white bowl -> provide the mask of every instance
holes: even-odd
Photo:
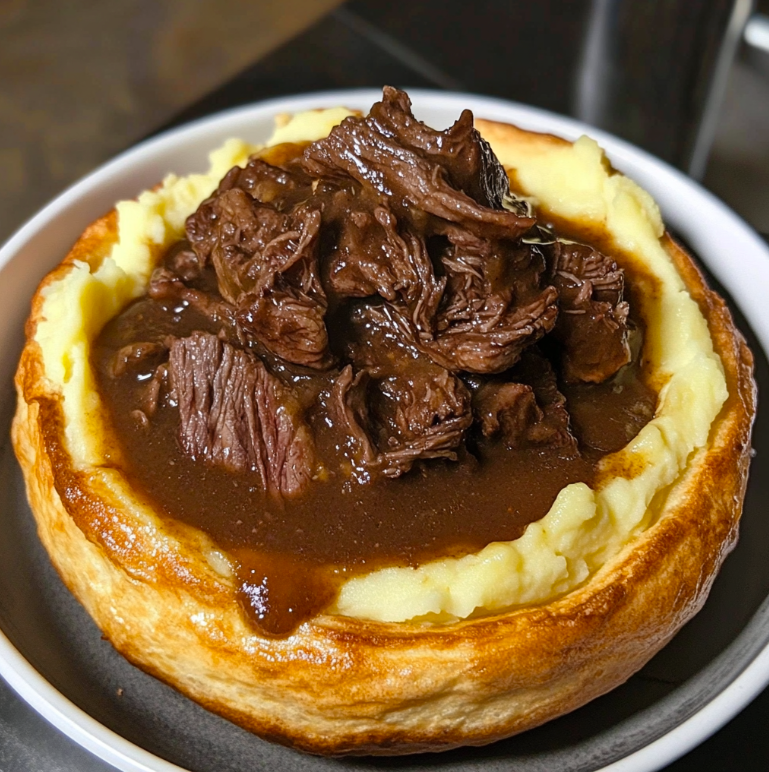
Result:
[[[333,768],[343,762],[303,756],[262,741],[213,716],[127,664],[101,639],[98,631],[58,581],[35,539],[18,472],[7,442],[0,463],[4,484],[0,509],[0,629],[0,673],[24,700],[60,730],[103,760],[126,772],[169,772],[194,766],[195,770]],[[617,698],[610,695],[547,727],[484,749],[457,751],[430,761],[454,769],[493,769],[514,759],[519,770],[600,769],[615,772],[645,772],[659,768],[694,747],[729,720],[769,683],[769,628],[760,607],[769,584],[754,580],[763,563],[763,550],[749,550],[753,543],[769,537],[757,515],[751,519],[749,496],[745,517],[752,543],[727,561],[724,572],[735,578],[720,578],[698,625],[721,631],[704,646],[697,643],[699,631],[686,628]],[[4,298],[0,314],[0,344],[6,355],[0,362],[0,419],[7,428],[14,404],[10,381],[21,348],[23,325],[35,287],[47,271],[60,262],[84,227],[124,198],[132,198],[172,171],[179,174],[205,170],[207,153],[232,135],[258,143],[270,134],[274,114],[340,104],[365,111],[380,95],[376,90],[322,93],[272,100],[200,120],[143,143],[111,161],[63,193],[23,227],[0,251],[0,280]],[[769,314],[764,310],[769,291],[769,250],[760,238],[724,204],[676,170],[627,143],[569,119],[500,100],[470,95],[411,91],[416,115],[438,129],[449,125],[466,106],[479,116],[573,139],[586,132],[606,149],[612,164],[651,192],[660,205],[667,224],[686,242],[739,305],[765,353],[769,348]],[[751,598],[733,597],[748,571],[753,578]],[[651,684],[671,679],[680,682],[655,695]],[[156,735],[148,729],[147,712],[153,712]],[[662,668],[667,675],[657,679],[654,668]],[[618,699],[631,707],[617,712]],[[584,725],[599,728],[585,735]],[[358,767],[348,760],[345,770]]]

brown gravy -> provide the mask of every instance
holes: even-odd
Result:
[[[178,411],[161,404],[148,427],[136,422],[127,406],[135,404],[137,384],[152,376],[147,369],[119,379],[106,375],[117,351],[131,341],[161,339],[168,331],[180,336],[209,326],[209,321],[189,309],[167,306],[148,297],[136,301],[105,326],[94,347],[92,359],[98,388],[113,423],[114,443],[120,450],[114,458],[135,490],[165,515],[201,529],[239,562],[238,576],[244,608],[264,633],[285,634],[328,604],[345,577],[384,566],[415,565],[436,558],[473,552],[492,542],[518,539],[527,524],[545,516],[561,488],[575,481],[591,484],[599,458],[624,446],[652,416],[657,396],[645,385],[638,358],[604,384],[563,387],[582,455],[575,456],[558,449],[507,449],[504,443],[473,435],[472,450],[455,462],[440,459],[423,462],[401,478],[363,485],[328,466],[329,476],[295,498],[278,500],[265,494],[255,473],[232,474],[220,468],[195,462],[181,452],[177,439]],[[324,432],[329,375],[297,375],[308,397],[318,395],[308,417],[320,440],[321,452],[334,454],[336,438],[331,428]]]

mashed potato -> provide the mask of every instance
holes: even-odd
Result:
[[[563,488],[546,517],[531,524],[516,541],[492,543],[477,553],[454,559],[437,560],[414,568],[385,568],[347,581],[330,612],[358,618],[385,621],[450,621],[521,605],[544,603],[580,585],[631,541],[635,535],[653,523],[665,499],[665,491],[683,471],[689,458],[706,444],[710,428],[728,395],[720,359],[714,352],[707,324],[659,241],[664,231],[659,212],[651,197],[630,180],[612,171],[597,143],[583,136],[574,145],[535,137],[515,151],[495,147],[504,167],[512,171],[521,190],[557,217],[601,229],[623,253],[637,259],[659,283],[659,291],[645,305],[646,336],[645,355],[661,388],[655,416],[626,448],[602,461],[606,472],[594,490],[581,483]],[[156,261],[183,233],[185,220],[214,189],[231,165],[243,165],[257,147],[232,139],[212,154],[209,172],[180,178],[170,174],[159,188],[117,205],[119,237],[108,254],[95,255],[46,287],[41,321],[36,334],[52,390],[62,394],[67,442],[74,468],[86,471],[114,465],[114,451],[104,447],[104,416],[89,364],[89,347],[103,325],[131,300],[143,294]],[[348,113],[342,109],[304,113],[282,121],[268,144],[321,138]],[[227,560],[211,546],[209,559],[222,577],[233,576]],[[482,132],[494,147],[494,124],[480,123]]]

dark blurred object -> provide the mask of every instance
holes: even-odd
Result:
[[[236,104],[246,103],[274,96],[334,88],[381,87],[386,83],[397,86],[448,89],[494,95],[566,114],[571,110],[575,61],[579,60],[591,0],[540,0],[536,2],[500,2],[496,0],[421,0],[415,3],[404,0],[350,0],[285,45],[255,63],[232,81],[176,117],[174,124]]]
[[[385,33],[440,68],[444,75],[462,83],[467,90],[497,95],[574,116],[624,138],[699,178],[704,172],[729,71],[753,4],[752,0],[573,0],[542,0],[538,3],[446,0],[422,0],[418,3],[382,3],[377,0],[353,0],[335,12],[337,18],[355,17]]]
[[[744,37],[749,50],[753,52],[760,52],[764,54],[769,54],[769,14],[759,12],[752,15],[746,24]]]
[[[761,232],[769,233],[769,52],[745,45],[735,61],[730,74],[728,86],[720,112],[720,116],[703,184]]]
[[[698,178],[703,175],[731,65],[753,6],[752,0],[552,0],[501,3],[496,0],[421,0],[417,3],[351,0],[283,47],[257,62],[234,81],[177,116],[176,123],[231,105],[283,94],[329,88],[392,85],[444,88],[490,94],[574,116],[631,141]]]
[[[699,178],[704,174],[729,71],[753,4],[750,0],[593,0],[576,85],[575,116],[632,141]]]

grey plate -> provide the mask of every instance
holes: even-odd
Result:
[[[480,749],[464,749],[444,754],[401,758],[337,760],[311,757],[264,742],[215,716],[130,665],[103,640],[98,629],[62,584],[37,539],[18,467],[6,440],[0,458],[0,628],[27,661],[59,692],[102,724],[147,751],[193,772],[250,772],[255,769],[295,770],[400,768],[417,770],[433,766],[455,771],[516,769],[522,772],[576,772],[599,769],[642,748],[694,715],[733,681],[769,642],[769,561],[765,560],[769,537],[769,519],[764,516],[769,477],[766,458],[769,429],[763,416],[759,416],[755,439],[757,453],[745,508],[740,544],[727,561],[704,610],[644,669],[614,692],[565,717],[523,735]],[[760,385],[769,386],[769,369],[758,342],[750,335],[752,348],[758,357],[757,377]],[[0,424],[6,437],[13,397],[7,384],[0,405]]]

